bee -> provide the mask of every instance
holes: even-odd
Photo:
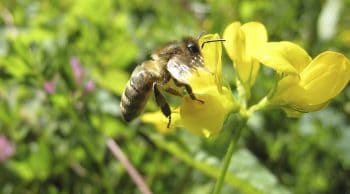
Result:
[[[151,55],[151,60],[145,61],[134,69],[123,93],[121,98],[120,107],[123,119],[128,122],[139,116],[144,109],[146,104],[153,91],[156,103],[160,107],[162,114],[169,119],[167,126],[169,129],[171,121],[171,111],[170,107],[161,91],[164,91],[173,95],[182,96],[182,91],[185,90],[192,100],[195,100],[201,103],[205,102],[197,98],[193,92],[191,87],[188,82],[188,79],[192,76],[193,72],[199,69],[205,69],[203,57],[197,39],[189,37],[182,40],[182,41],[169,43],[157,50]],[[201,48],[203,47],[205,43],[217,41],[224,41],[222,38],[217,40],[210,40],[202,43]]]

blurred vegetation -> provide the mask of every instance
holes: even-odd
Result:
[[[265,1],[257,0],[188,1],[182,0],[147,1],[137,0],[92,0],[60,1],[1,0],[0,5],[0,134],[12,144],[1,143],[2,147],[13,146],[15,150],[12,157],[0,160],[0,193],[6,194],[29,193],[45,193],[49,194],[64,193],[139,193],[122,165],[107,150],[105,143],[106,137],[112,137],[117,141],[130,160],[145,178],[153,193],[209,193],[213,186],[215,176],[219,173],[220,161],[228,145],[228,130],[224,130],[219,136],[209,139],[200,138],[182,129],[170,134],[162,135],[149,126],[136,121],[128,125],[121,120],[119,109],[120,96],[134,66],[149,58],[151,51],[168,41],[177,40],[184,36],[196,36],[202,31],[222,34],[226,25],[237,20],[242,22],[259,21],[266,25],[270,40],[276,41],[285,40],[296,42],[304,47],[313,56],[324,50],[336,50],[350,57],[350,0],[292,0],[288,1],[280,0]],[[272,110],[257,114],[249,121],[249,130],[246,130],[232,161],[230,172],[223,193],[350,193],[350,92],[348,86],[324,111],[306,114],[299,119],[289,119],[282,111]],[[272,71],[264,68],[255,87],[252,102],[262,96],[272,84]],[[233,80],[229,59],[224,55],[224,62],[229,70],[225,75],[228,80]],[[156,109],[155,105],[150,102],[149,109]],[[229,129],[235,126],[224,126]]]

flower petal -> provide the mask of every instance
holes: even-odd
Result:
[[[223,37],[226,41],[224,42],[224,46],[226,50],[227,53],[231,59],[232,60],[236,62],[243,60],[239,58],[241,58],[242,54],[245,50],[245,46],[244,35],[240,28],[241,26],[242,25],[238,22],[234,22],[232,23],[226,27],[225,31],[224,29]]]
[[[222,50],[222,46],[220,41],[216,42],[213,42],[205,44],[205,45],[201,50],[204,60],[205,65],[209,70],[212,74],[213,72],[215,77],[216,83],[219,87],[220,86],[222,82],[222,64],[221,60]],[[212,40],[216,40],[220,39],[219,35],[217,34],[207,34],[199,39],[199,45],[202,46],[203,42]]]
[[[270,42],[259,48],[259,50],[254,53],[254,57],[258,59],[262,63],[267,66],[279,72],[286,73],[291,73],[298,74],[310,63],[311,59],[307,52],[299,46],[293,43],[285,41],[280,42]]]
[[[270,99],[270,103],[283,107],[283,111],[284,109],[288,115],[294,117],[300,114],[295,114],[296,112],[303,113],[317,111],[327,106],[329,101],[325,101],[320,103],[316,103],[313,98],[309,98],[311,94],[303,87],[300,84],[300,80],[298,76],[294,75],[290,75],[285,77],[279,81],[276,90]]]
[[[152,112],[144,113],[141,118],[142,121],[146,123],[148,123],[154,125],[157,130],[162,133],[168,133],[173,131],[174,129],[175,128],[180,126],[180,118],[179,111],[175,109],[176,110],[172,109],[171,120],[171,124],[169,128],[167,128],[167,127],[169,120],[163,115],[161,111]]]
[[[348,83],[350,78],[350,63],[348,59],[342,54],[330,51],[326,51],[317,56],[303,71],[300,75],[301,77],[301,85],[306,91],[306,95],[304,100],[308,102],[308,104],[320,104],[325,102],[338,95]]]
[[[312,112],[318,111],[326,107],[329,103],[329,101],[324,103],[315,105],[303,105],[303,107],[298,107],[294,104],[287,106],[282,107],[282,108],[286,113],[288,117],[300,117],[303,113]]]
[[[259,48],[260,48],[261,45],[267,42],[268,38],[267,31],[264,25],[260,23],[256,22],[250,22],[241,26],[241,29],[244,33],[245,37],[246,51],[248,56],[251,56],[254,51]]]
[[[322,53],[318,56],[302,71],[300,75],[288,75],[280,80],[275,91],[270,98],[271,103],[282,106],[289,115],[293,115],[295,111],[300,112],[311,112],[319,110],[325,107],[331,99],[340,93],[349,81],[350,73],[350,62],[344,55],[334,52],[329,51]]]
[[[258,49],[264,44],[267,42],[268,38],[267,30],[263,24],[256,22],[250,22],[243,25],[242,24],[241,30],[244,32],[245,38],[246,55],[247,59],[243,61],[251,62],[249,63],[252,64],[247,66],[251,68],[247,68],[245,79],[249,84],[251,86],[254,84],[260,68],[260,62],[256,60],[251,58],[253,53]]]
[[[226,27],[226,28],[223,36],[226,41],[224,42],[224,46],[226,50],[226,51],[233,62],[234,68],[236,71],[239,79],[245,87],[248,87],[248,83],[250,83],[251,74],[252,72],[251,57],[247,56],[246,49],[246,38],[244,33],[241,29],[241,25],[239,22],[235,22]]]
[[[189,82],[192,89],[195,94],[202,94],[207,92],[208,88],[215,87],[220,87],[220,89],[217,90],[221,92],[221,84],[217,84],[215,78],[212,73],[202,70],[199,69],[196,73],[194,73],[192,77],[190,77],[188,82]]]
[[[299,85],[300,78],[296,75],[291,75],[285,77],[278,81],[278,83],[274,92],[270,95],[270,99],[269,100],[274,104],[281,105],[281,106],[293,104],[298,97],[304,93],[305,93],[304,89]]]
[[[246,77],[248,77],[247,81],[251,87],[252,86],[254,85],[254,84],[260,69],[260,62],[256,60],[253,59],[251,63],[251,66],[250,75]]]
[[[231,101],[232,97],[230,92],[227,88],[223,88],[223,94],[219,93],[216,87],[212,87],[204,94],[197,97],[204,101],[204,103],[201,103],[195,100],[193,100],[188,96],[184,97],[182,103],[180,107],[180,111],[181,123],[183,127],[197,134],[207,137],[217,134],[221,129],[228,113],[230,112],[233,106]]]
[[[301,112],[296,110],[289,107],[282,107],[283,111],[287,114],[288,117],[296,118],[302,116],[304,112]]]
[[[224,32],[224,39],[226,40],[224,43],[225,48],[229,56],[234,62],[234,67],[240,80],[246,89],[252,86],[254,83],[260,68],[259,62],[252,58],[252,54],[256,52],[257,49],[261,47],[261,45],[267,42],[267,33],[266,29],[263,24],[256,22],[250,22],[245,24],[241,26],[239,22],[234,22],[227,27]]]

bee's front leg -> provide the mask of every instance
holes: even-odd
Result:
[[[183,87],[187,90],[186,91],[190,96],[192,100],[195,100],[203,104],[204,104],[204,101],[199,99],[195,96],[191,87],[189,84],[180,82],[176,80],[175,79],[175,84],[178,86]]]
[[[171,88],[165,88],[165,90],[164,91],[168,93],[176,96],[183,97],[183,95],[175,89]]]
[[[158,84],[156,83],[153,84],[153,88],[155,99],[157,104],[161,109],[162,113],[169,119],[167,126],[167,128],[169,128],[171,123],[171,111],[170,107],[165,98],[162,94],[158,88]]]

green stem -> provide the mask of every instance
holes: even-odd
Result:
[[[237,144],[242,132],[247,120],[245,117],[240,123],[236,129],[235,133],[233,133],[231,141],[228,149],[225,155],[224,160],[223,166],[218,180],[217,181],[213,191],[213,194],[220,194],[221,189],[230,163],[232,156],[236,148]]]
[[[265,108],[270,105],[267,97],[262,98],[257,104],[256,104],[252,106],[247,110],[246,115],[248,118],[255,112],[259,110],[261,110]]]
[[[174,156],[186,164],[192,167],[202,173],[214,179],[219,179],[220,173],[220,169],[216,165],[212,165],[205,162],[201,160],[197,160],[191,155],[186,151],[182,149],[178,142],[175,142],[165,138],[159,134],[154,134],[150,136],[153,143],[159,148]],[[225,182],[227,184],[241,193],[245,193],[264,194],[259,189],[249,183],[248,181],[238,177],[234,174],[230,173],[226,175]]]

